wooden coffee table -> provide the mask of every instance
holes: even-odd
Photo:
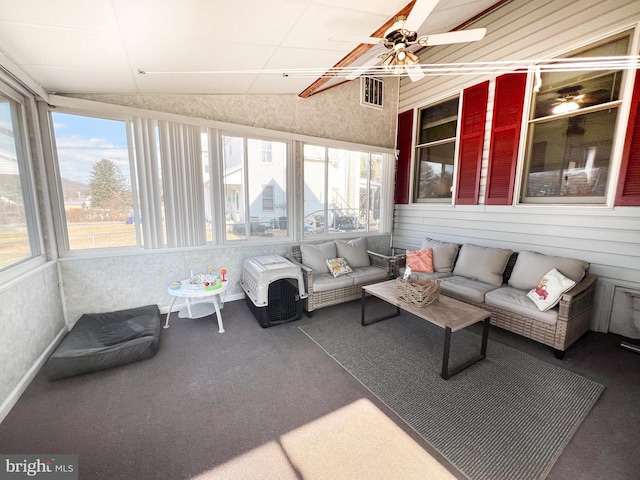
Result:
[[[365,286],[362,290],[361,313],[361,325],[366,326],[376,322],[397,316],[403,310],[440,327],[445,329],[445,335],[442,368],[441,377],[446,380],[473,364],[485,358],[490,324],[490,312],[480,308],[440,294],[438,301],[429,305],[420,307],[396,298],[396,279],[379,283]],[[480,351],[479,355],[475,356],[453,369],[449,370],[450,343],[452,333],[465,328],[480,321],[484,322]],[[367,293],[396,306],[396,313],[372,319],[365,321],[365,299]]]

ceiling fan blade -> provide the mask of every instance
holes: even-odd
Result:
[[[404,24],[403,28],[410,31],[417,32],[439,2],[439,0],[416,0],[416,1],[407,19]]]
[[[486,33],[486,28],[479,28],[477,29],[463,30],[437,34],[429,35],[421,37],[417,40],[417,43],[422,46],[431,46],[470,42],[482,40]],[[426,38],[426,41],[422,40]]]
[[[356,44],[380,44],[385,42],[385,39],[381,38],[371,37],[349,36],[339,35],[335,35],[330,37],[329,36],[329,40],[335,42],[340,42]]]
[[[345,76],[345,79],[349,80],[353,80],[365,73],[365,69],[362,67],[370,67],[375,65],[380,62],[379,52],[367,59],[363,64],[359,65],[357,69]]]
[[[412,82],[415,82],[420,80],[425,77],[425,75],[420,66],[421,65],[415,64],[417,65],[405,65],[405,69]]]

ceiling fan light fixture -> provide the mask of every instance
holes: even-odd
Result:
[[[419,63],[419,57],[413,53],[409,51],[406,51],[407,59],[405,62],[405,64],[409,64],[413,65]]]
[[[572,100],[570,101],[564,101],[560,103],[553,107],[552,112],[554,115],[568,113],[579,109],[580,107],[578,103]]]

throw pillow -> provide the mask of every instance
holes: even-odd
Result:
[[[412,272],[417,272],[434,273],[433,256],[433,249],[429,248],[430,249],[413,251],[409,250],[406,251],[406,266],[411,268]]]
[[[346,241],[338,240],[336,242],[337,253],[336,257],[341,257],[345,259],[352,268],[370,266],[370,260],[367,251],[368,248],[367,237],[361,237],[356,239]]]
[[[326,273],[328,272],[325,260],[328,259],[337,257],[335,242],[331,241],[320,244],[301,244],[300,248],[303,264],[311,268],[314,272],[321,273]]]
[[[449,273],[453,271],[454,262],[460,248],[459,244],[438,241],[427,237],[423,241],[421,248],[423,250],[431,248],[433,249],[433,257],[434,271],[441,273]]]
[[[326,264],[329,270],[334,278],[343,275],[353,272],[352,268],[347,263],[344,258],[339,257],[337,258],[327,259]]]
[[[528,292],[527,297],[532,300],[539,310],[544,312],[552,308],[559,302],[561,295],[572,288],[576,283],[575,281],[562,275],[555,267],[542,277],[535,288]]]

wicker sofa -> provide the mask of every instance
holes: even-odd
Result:
[[[425,238],[420,250],[432,249],[434,273],[413,272],[412,276],[440,279],[440,293],[491,311],[491,324],[553,347],[556,358],[562,358],[567,348],[590,330],[597,276],[588,272],[589,264],[580,260],[545,255],[530,251],[516,252],[506,249],[498,249],[466,244],[462,245]],[[575,282],[575,286],[561,295],[558,305],[546,311],[541,311],[527,294],[538,286],[540,281],[553,268]],[[398,274],[404,274],[407,253],[396,255]]]
[[[318,244],[305,244],[293,246],[291,253],[287,255],[288,259],[300,267],[302,271],[307,297],[303,302],[303,307],[306,315],[311,317],[314,311],[320,308],[361,298],[362,287],[392,278],[394,270],[394,257],[381,254],[368,250],[366,236],[356,239],[331,241]],[[330,273],[325,260],[337,257],[344,258],[354,272],[335,277]]]

